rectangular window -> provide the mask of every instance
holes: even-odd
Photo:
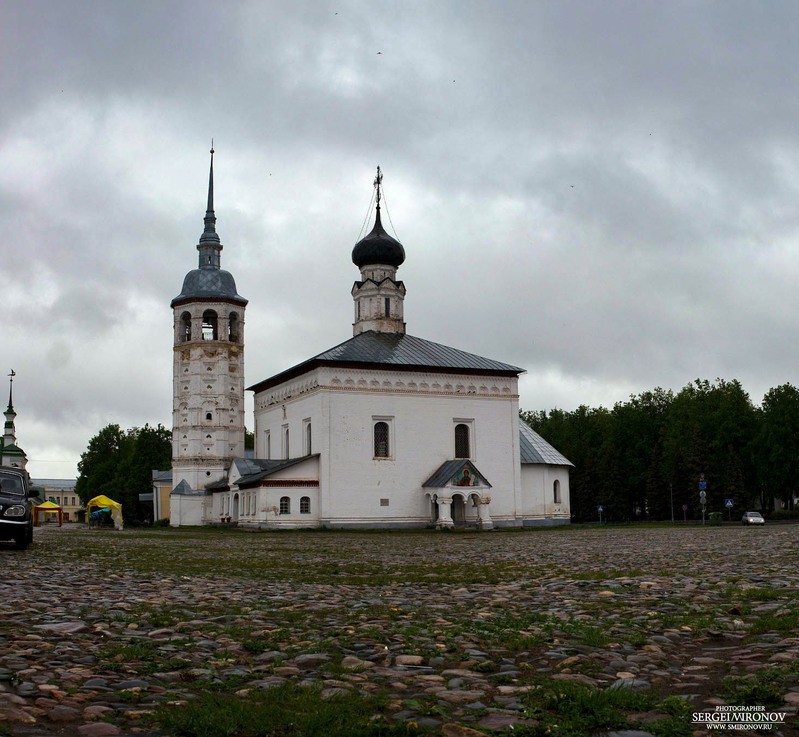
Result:
[[[310,418],[303,419],[303,449],[304,455],[311,455],[313,451],[312,442],[312,424]]]
[[[473,435],[473,420],[469,419],[462,419],[454,418],[454,450],[456,459],[463,459],[474,458]]]
[[[394,432],[393,417],[380,417],[376,416],[372,418],[372,439],[373,457],[376,459],[389,459],[394,457],[394,446],[395,440],[393,436]]]
[[[380,506],[383,507],[388,507],[389,505],[389,499],[387,498],[381,498],[380,501]]]

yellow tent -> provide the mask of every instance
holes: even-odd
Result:
[[[86,510],[87,520],[89,519],[92,507],[96,507],[100,509],[105,508],[109,508],[115,529],[119,530],[123,530],[122,506],[121,504],[103,495],[99,495],[90,500],[86,505]]]
[[[50,501],[46,501],[41,504],[34,507],[34,525],[38,526],[39,523],[38,518],[40,513],[42,513],[42,517],[46,519],[46,513],[56,513],[58,516],[58,523],[59,527],[62,526],[62,507]]]

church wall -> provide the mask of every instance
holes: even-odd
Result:
[[[421,486],[442,463],[455,457],[454,430],[457,422],[463,422],[471,428],[471,459],[492,485],[491,516],[514,518],[519,485],[513,471],[518,465],[518,449],[514,457],[515,400],[511,397],[481,398],[450,394],[427,395],[389,392],[348,392],[331,390],[330,493],[333,502],[327,519],[330,524],[378,524],[387,520],[425,525],[431,522],[429,503]],[[374,424],[385,421],[389,428],[389,458],[375,458],[374,441]],[[387,376],[391,372],[375,372]]]
[[[266,458],[266,434],[268,430],[273,458],[281,458],[286,425],[289,429],[290,455],[296,457],[295,448],[303,448],[303,425],[308,420],[312,421],[313,453],[319,453],[319,502],[321,523],[335,526],[423,526],[431,522],[429,502],[421,485],[443,462],[455,458],[454,437],[455,419],[470,426],[471,459],[492,485],[490,513],[499,524],[518,525],[522,501],[519,457],[517,381],[513,378],[348,369],[323,367],[255,396],[256,457]],[[386,421],[390,429],[390,458],[374,458],[374,422]]]
[[[194,495],[180,495],[172,494],[170,498],[170,522],[172,526],[192,526],[204,524],[206,519],[206,510],[209,505],[211,500],[208,496]]]
[[[531,464],[523,464],[521,469],[524,521],[524,526],[530,526],[542,524],[561,524],[570,522],[569,479],[569,471],[567,466],[558,466]],[[554,487],[556,480],[559,485],[560,503],[555,503]]]

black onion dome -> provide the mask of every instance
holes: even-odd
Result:
[[[197,299],[206,299],[231,302],[246,306],[247,300],[238,294],[234,278],[230,272],[216,268],[209,268],[192,270],[186,274],[180,294],[172,300],[172,305]]]
[[[352,262],[361,269],[364,265],[381,264],[398,267],[405,261],[405,252],[401,243],[391,236],[383,229],[380,218],[380,211],[379,206],[376,211],[376,220],[372,231],[355,245],[352,252]]]

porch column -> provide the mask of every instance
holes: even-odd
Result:
[[[452,496],[443,497],[439,495],[437,499],[439,513],[439,517],[436,526],[438,528],[450,528],[454,527],[454,524],[451,513]]]
[[[491,496],[484,496],[479,499],[478,512],[478,524],[481,529],[486,530],[493,529],[493,522],[490,516],[489,509],[489,505],[491,501]]]

